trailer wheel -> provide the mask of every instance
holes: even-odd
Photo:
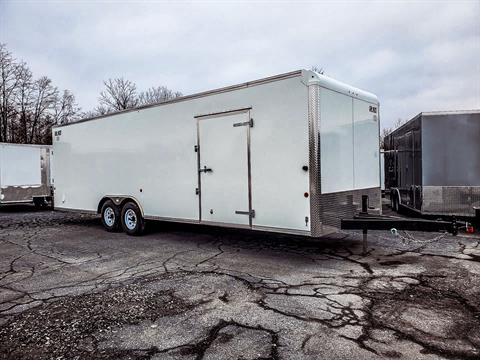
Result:
[[[398,214],[399,210],[399,202],[398,195],[395,193],[394,193],[392,201],[392,207],[393,211],[397,212]]]
[[[114,204],[112,200],[108,200],[102,205],[101,212],[101,220],[103,225],[107,231],[114,232],[119,230],[120,226],[120,211],[118,207]]]
[[[145,226],[145,222],[142,216],[141,212],[139,208],[135,203],[131,202],[127,202],[122,209],[121,216],[121,222],[123,230],[129,235],[140,235],[143,233]]]
[[[395,207],[395,194],[396,193],[390,192],[390,205],[392,210],[394,211]]]

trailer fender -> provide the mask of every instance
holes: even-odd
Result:
[[[127,195],[105,195],[100,201],[98,205],[97,212],[98,213],[100,213],[103,205],[105,201],[110,200],[115,204],[121,209],[124,205],[126,203],[130,201],[135,203],[139,208],[142,214],[144,217],[144,213],[143,208],[140,203],[135,197]]]

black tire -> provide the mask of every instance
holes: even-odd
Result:
[[[122,227],[125,233],[129,235],[140,235],[144,232],[145,226],[145,222],[142,216],[141,212],[139,208],[135,203],[131,202],[127,202],[123,207],[121,213],[121,221]]]
[[[33,202],[36,209],[38,210],[42,208],[43,207],[44,207],[45,200],[42,198],[33,198]]]
[[[399,211],[399,201],[397,193],[394,193],[393,198],[393,211],[394,211],[398,213]]]
[[[120,209],[111,200],[107,200],[102,206],[101,211],[101,220],[103,225],[106,230],[110,232],[114,232],[119,231],[121,222],[120,215]]]

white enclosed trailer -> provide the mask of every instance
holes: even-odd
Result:
[[[8,143],[0,143],[0,204],[25,203],[33,202],[37,205],[43,205],[48,203],[51,199],[50,168],[50,146],[46,145],[12,144]]]
[[[105,228],[116,231],[121,225],[128,234],[141,233],[145,219],[214,225],[317,236],[333,230],[339,226],[341,217],[350,216],[359,208],[361,195],[368,194],[372,206],[380,208],[379,121],[378,116],[379,104],[376,96],[311,71],[301,70],[179,98],[164,102],[88,119],[53,129],[54,196],[56,209],[100,213]]]

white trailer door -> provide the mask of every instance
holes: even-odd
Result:
[[[248,158],[249,134],[250,129],[249,122],[249,111],[243,111],[225,114],[198,118],[199,145],[200,221],[206,221],[242,225],[251,225],[251,212],[249,190],[249,162]]]

